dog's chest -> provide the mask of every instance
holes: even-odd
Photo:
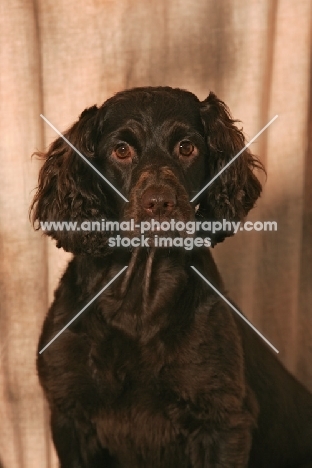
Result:
[[[147,466],[161,467],[165,460],[176,460],[176,466],[185,466],[182,461],[185,456],[184,443],[184,439],[172,424],[165,412],[160,401],[153,397],[151,393],[141,392],[141,402],[138,394],[135,398],[135,404],[131,404],[132,398],[125,398],[125,401],[115,405],[111,408],[106,408],[101,411],[96,421],[97,433],[101,444],[108,449],[111,454],[116,457],[122,466],[130,466],[134,467]]]
[[[103,365],[101,365],[101,375],[95,374],[95,380],[102,404],[100,410],[95,419],[99,440],[118,460],[121,466],[130,466],[134,467],[147,466],[162,467],[165,460],[175,460],[175,466],[186,467],[184,442],[184,438],[178,429],[171,420],[170,413],[177,408],[178,398],[174,391],[163,380],[161,371],[146,364],[139,350],[132,349],[132,353],[127,355],[127,345],[125,351],[118,357],[115,353],[115,362],[106,368],[106,378],[103,372]]]
[[[168,367],[177,367],[177,362],[166,363],[166,353],[156,345],[143,345],[121,333],[114,331],[114,339],[108,339],[96,344],[92,344],[89,354],[89,376],[91,371],[92,382],[103,408],[107,407],[117,413],[128,414],[128,409],[140,408],[141,417],[149,420],[156,414],[165,414],[166,404],[171,404],[175,397],[168,378]],[[145,418],[149,410],[151,415]],[[133,419],[130,413],[128,418]]]

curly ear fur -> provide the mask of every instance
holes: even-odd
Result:
[[[107,200],[108,194],[104,192],[105,188],[105,183],[95,171],[60,137],[53,142],[46,153],[34,153],[45,160],[39,174],[38,188],[31,207],[33,224],[37,223],[37,229],[41,228],[39,222],[62,222],[66,221],[77,222],[77,226],[84,220],[100,220],[113,215],[107,212],[107,207],[112,206]],[[74,253],[91,253],[95,255],[102,254],[106,249],[107,240],[104,232],[52,230],[45,232],[57,241],[57,246]],[[96,141],[96,129],[95,120],[98,110],[97,106],[93,106],[82,113],[79,119],[64,135],[92,164],[96,165],[94,142]]]
[[[246,149],[206,190],[200,200],[199,208],[196,215],[199,219],[204,217],[210,221],[239,221],[243,219],[254,205],[262,190],[261,184],[252,171],[256,168],[265,171],[260,161]],[[207,181],[211,180],[246,144],[244,135],[236,126],[226,105],[211,92],[207,98],[202,102],[200,111],[206,137],[209,161],[207,161]],[[224,240],[228,236],[234,235],[229,231],[220,231],[212,236],[213,245]]]

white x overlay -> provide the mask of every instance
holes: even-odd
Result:
[[[247,319],[239,310],[235,308],[231,302],[214,287],[194,266],[190,266],[208,285],[226,302],[239,316],[242,319],[263,339],[276,353],[279,353],[279,351],[261,334]]]
[[[119,191],[116,188],[99,170],[95,167],[94,166],[72,143],[62,134],[56,128],[46,117],[41,114],[40,113],[40,117],[58,134],[75,152],[101,177],[112,189],[122,197],[124,201],[128,202],[127,198]]]
[[[72,324],[89,306],[92,303],[114,282],[120,274],[121,275],[128,267],[129,266],[125,266],[106,284],[106,286],[101,289],[84,307],[70,320],[66,326],[61,329],[49,343],[42,348],[39,352],[40,355],[46,348],[47,348]]]
[[[192,202],[202,193],[218,178],[220,174],[224,172],[258,137],[262,133],[275,121],[278,115],[275,115],[245,146],[242,150],[240,150],[203,188],[197,193],[198,194],[189,201]],[[53,339],[39,351],[40,354],[52,344],[89,306],[92,303],[107,289],[128,266],[125,266],[108,282],[106,286],[99,291],[70,321],[70,322],[57,333]],[[277,353],[279,352],[246,318],[239,310],[235,308],[231,302],[214,287],[194,266],[190,267],[216,292],[255,332]],[[98,171],[82,153],[76,149],[68,139],[58,131],[48,119],[41,114],[40,116],[63,140],[100,176],[104,179],[106,183],[112,187],[127,203],[128,201],[103,175],[100,171]]]
[[[239,157],[260,135],[262,133],[275,121],[278,116],[279,115],[275,115],[254,137],[246,144],[244,148],[239,151],[218,173],[196,194],[190,201],[191,202],[192,202],[202,194],[221,174]]]

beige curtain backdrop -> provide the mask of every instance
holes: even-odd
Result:
[[[276,113],[280,116],[252,147],[266,166],[268,174],[263,195],[249,219],[254,220],[275,220],[278,224],[278,232],[241,233],[217,247],[214,252],[230,295],[258,328],[280,351],[280,358],[300,380],[312,390],[312,202],[312,111],[310,70],[312,0],[120,0],[2,0],[0,6],[1,41],[0,60],[0,208],[0,290],[0,463],[6,468],[51,468],[57,466],[48,428],[48,415],[37,380],[35,365],[38,334],[55,288],[68,257],[40,234],[33,232],[28,219],[28,209],[36,183],[40,163],[30,155],[36,150],[45,148],[57,135],[38,117],[41,112],[60,130],[66,129],[87,106],[101,103],[112,94],[125,88],[146,85],[167,85],[189,89],[204,99],[211,89],[228,104],[234,116],[242,120],[245,132],[250,140]]]

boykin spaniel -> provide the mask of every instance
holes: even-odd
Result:
[[[243,220],[261,193],[261,185],[255,174],[264,168],[248,148],[193,201],[196,195],[245,145],[245,139],[225,104],[212,93],[203,101],[188,91],[166,87],[141,87],[118,93],[101,106],[88,108],[64,135],[81,155],[59,136],[43,156],[45,161],[40,172],[38,188],[32,207],[34,223],[76,222],[77,230],[53,229],[46,232],[57,241],[57,245],[74,255],[55,293],[55,298],[44,323],[39,345],[38,364],[39,379],[50,407],[52,433],[61,468],[312,468],[312,396],[284,369],[268,346],[191,267],[195,267],[222,295],[226,295],[223,284],[211,254],[211,247],[233,234],[223,223]],[[157,230],[143,233],[150,239],[142,242],[141,224],[153,221]],[[93,221],[109,225],[109,229],[82,229],[83,223]],[[89,305],[50,345],[45,347],[88,303]],[[113,227],[119,223],[134,228],[116,233]],[[195,232],[181,231],[182,225],[195,226]],[[214,232],[205,230],[208,224],[219,226]],[[168,240],[160,248],[157,243],[163,236]],[[124,266],[128,267],[116,278]]]

